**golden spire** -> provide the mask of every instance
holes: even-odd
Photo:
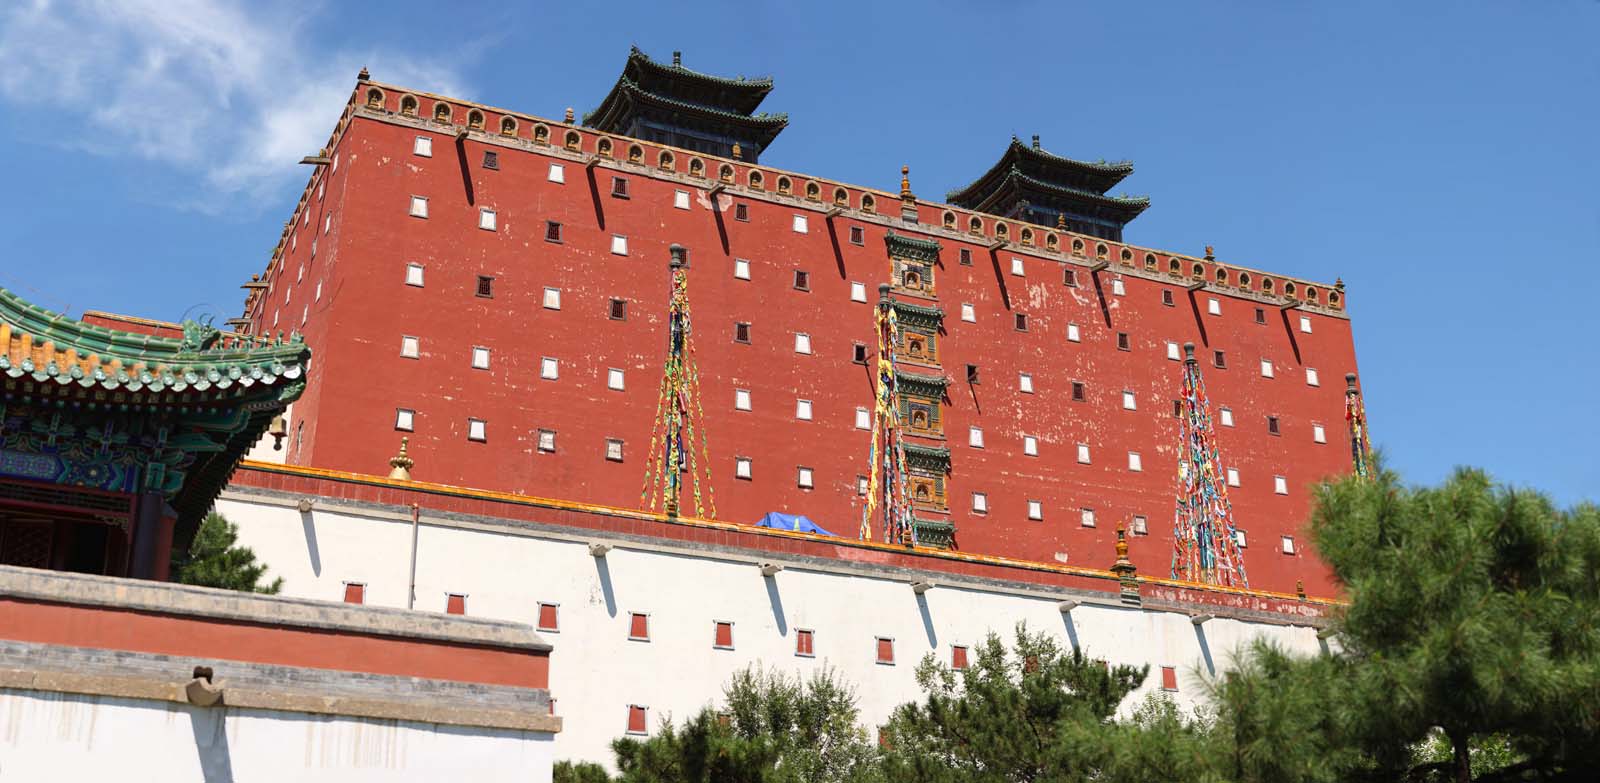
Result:
[[[409,481],[411,477],[410,470],[414,465],[414,460],[407,455],[408,438],[403,436],[398,454],[388,461],[392,468],[387,478],[394,480]]]
[[[1067,225],[1066,218],[1064,213],[1058,213],[1056,227],[1059,230],[1067,230]]]
[[[909,179],[909,167],[902,165],[902,172],[901,190],[900,194],[902,199],[907,200],[914,200],[914,196],[910,188]]]
[[[574,123],[574,111],[572,107],[567,107],[565,111],[565,123],[570,125]]]
[[[731,158],[735,160],[742,160],[742,149],[739,143],[735,142],[732,146],[731,153]]]

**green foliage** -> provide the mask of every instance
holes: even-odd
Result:
[[[552,783],[611,783],[612,779],[601,765],[589,762],[583,762],[557,761],[553,767]]]
[[[260,583],[267,570],[265,565],[257,564],[255,554],[247,547],[237,546],[237,527],[220,514],[211,511],[203,520],[187,553],[174,558],[172,573],[174,581],[187,584],[272,594],[278,593],[282,586],[282,578],[277,578],[268,584]]]

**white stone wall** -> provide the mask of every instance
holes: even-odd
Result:
[[[0,781],[117,781],[128,783],[194,781],[240,783],[350,783],[459,780],[549,783],[554,756],[552,734],[220,707],[206,708],[157,701],[0,689]]]
[[[1161,683],[1160,666],[1178,667],[1180,703],[1193,703],[1201,691],[1200,675],[1226,665],[1231,653],[1253,637],[1266,636],[1295,651],[1318,651],[1315,628],[1246,623],[1221,616],[1196,627],[1185,614],[1087,602],[1063,615],[1056,597],[1044,592],[981,586],[929,573],[936,586],[919,597],[904,578],[870,577],[844,561],[826,566],[793,563],[770,579],[762,576],[752,557],[657,544],[620,543],[602,559],[589,555],[588,540],[611,540],[600,534],[572,540],[556,534],[475,529],[460,523],[432,524],[424,513],[418,545],[416,609],[443,612],[447,593],[466,593],[467,613],[536,624],[538,601],[559,603],[560,630],[540,634],[554,645],[549,688],[565,726],[555,739],[555,758],[610,762],[609,741],[625,732],[628,704],[646,705],[652,732],[665,716],[686,717],[718,699],[731,673],[757,660],[777,669],[804,672],[831,665],[858,689],[863,721],[876,727],[898,704],[918,698],[914,667],[930,651],[948,663],[952,645],[974,645],[991,629],[1007,637],[1022,620],[1113,663],[1150,664],[1152,673],[1128,706]],[[301,515],[287,500],[262,500],[229,493],[217,508],[239,526],[241,543],[251,547],[284,582],[285,594],[339,600],[346,581],[364,582],[368,603],[405,607],[411,534],[409,516],[326,507]],[[628,640],[631,612],[650,614],[650,642]],[[734,622],[734,650],[712,648],[716,621]],[[795,655],[795,630],[814,630],[815,658]],[[876,663],[876,638],[894,638],[895,665]]]

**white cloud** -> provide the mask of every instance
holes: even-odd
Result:
[[[261,196],[306,176],[295,162],[325,144],[354,86],[356,72],[365,65],[381,80],[449,94],[464,94],[451,68],[419,61],[407,53],[315,50],[303,30],[314,19],[299,8],[277,13],[230,0],[25,0],[0,14],[0,96],[22,112],[59,111],[65,115],[66,142],[105,155],[132,155],[173,165],[200,175],[214,196]]]

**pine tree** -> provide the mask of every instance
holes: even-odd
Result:
[[[173,580],[180,583],[236,590],[275,594],[281,589],[283,581],[280,577],[267,584],[260,583],[268,568],[263,564],[257,564],[255,554],[247,547],[237,546],[237,527],[219,513],[211,512],[204,518],[187,553],[173,559]]]

